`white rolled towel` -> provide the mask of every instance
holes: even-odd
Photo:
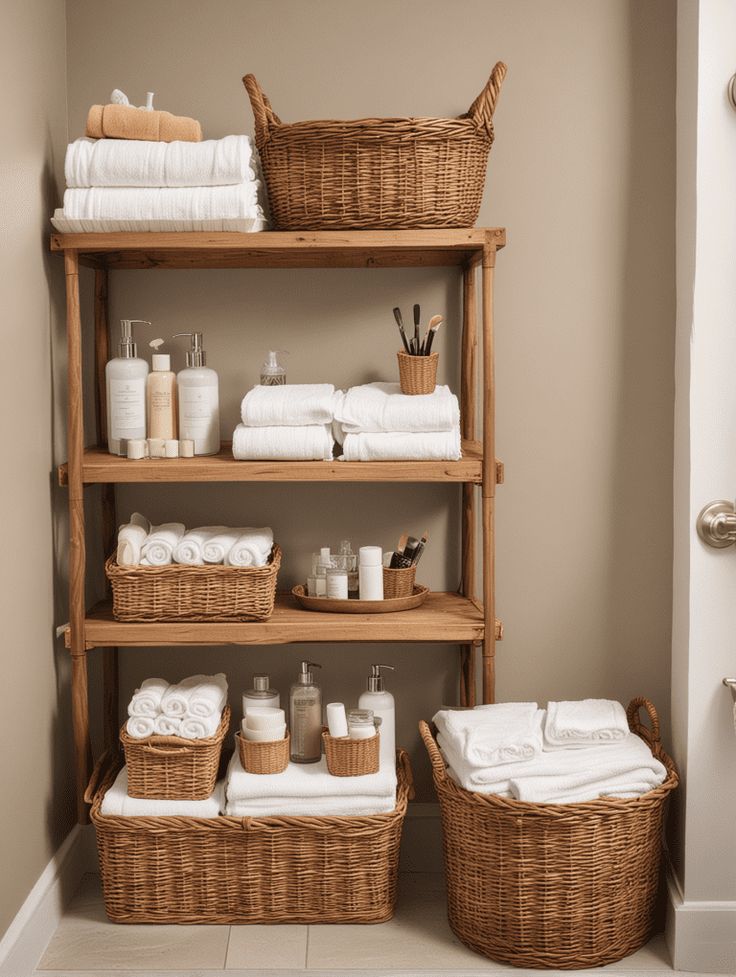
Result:
[[[171,717],[183,718],[187,716],[206,718],[222,711],[227,700],[228,685],[226,677],[222,672],[214,675],[199,674],[187,678],[176,685],[170,687],[162,698],[161,709],[162,713]]]
[[[164,736],[181,736],[181,719],[160,714],[154,718],[154,734]]]
[[[128,794],[128,775],[126,766],[121,770],[112,786],[106,792],[101,805],[101,814],[108,816],[137,816],[160,817],[170,816],[187,817],[215,818],[224,811],[225,801],[225,780],[218,781],[211,796],[203,800],[175,800],[132,798]]]
[[[458,400],[448,386],[436,386],[433,393],[421,395],[408,395],[401,393],[400,384],[391,382],[375,382],[350,388],[341,399],[334,415],[346,434],[365,432],[449,432],[459,427],[460,418]]]
[[[219,526],[203,526],[186,531],[174,549],[173,560],[179,565],[199,566],[204,564],[203,548],[210,538],[225,531],[227,527]]]
[[[160,712],[161,700],[170,684],[163,678],[148,678],[142,682],[140,688],[136,689],[128,706],[128,716],[145,716],[155,718]]]
[[[215,735],[219,726],[221,719],[221,711],[208,717],[196,716],[186,716],[181,719],[180,724],[179,734],[182,738],[192,740],[209,738]]]
[[[333,384],[286,384],[273,386],[261,385],[256,386],[245,395],[241,405],[241,418],[244,425],[251,427],[291,426],[325,425],[332,422],[337,401],[340,397],[339,390],[337,397]]]
[[[629,736],[629,728],[625,709],[618,701],[603,699],[586,699],[577,701],[565,701],[549,702],[544,730],[544,748],[548,750],[578,748],[595,745],[599,746],[617,744]]]
[[[227,565],[239,567],[258,566],[266,566],[273,547],[273,530],[269,527],[258,528],[247,528],[242,530],[240,535],[233,545],[228,553],[226,560]]]
[[[202,548],[202,556],[205,563],[210,564],[223,564],[233,546],[245,531],[243,528],[225,528],[221,532],[211,535],[205,542]]]
[[[147,518],[135,512],[131,515],[129,523],[120,526],[118,532],[118,541],[116,555],[116,561],[119,566],[138,566],[141,559],[141,549],[151,529],[151,525]]]
[[[234,459],[239,460],[332,460],[333,456],[332,424],[288,427],[284,426],[250,427],[240,424],[234,431],[232,448]]]
[[[154,734],[155,722],[154,717],[135,715],[129,717],[126,724],[126,730],[129,736],[136,739],[144,739],[149,737]]]
[[[343,444],[344,461],[430,460],[458,460],[462,457],[461,448],[460,430],[457,428],[449,432],[417,433],[394,432],[384,433],[367,433],[345,434]]]
[[[185,526],[181,523],[172,522],[153,527],[142,547],[141,552],[142,561],[145,560],[145,565],[156,566],[165,566],[173,563],[173,552],[185,532]]]

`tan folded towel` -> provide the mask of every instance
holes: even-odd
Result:
[[[198,142],[202,140],[201,124],[196,120],[186,117],[175,116],[168,112],[155,110],[151,111],[130,106],[109,103],[105,105],[93,105],[89,110],[86,128],[86,136],[93,138],[111,138],[167,142],[178,141]]]

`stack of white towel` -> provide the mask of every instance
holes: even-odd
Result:
[[[243,769],[237,748],[229,765],[227,776],[225,814],[236,817],[297,816],[364,816],[390,812],[395,808],[397,780],[394,765],[382,766],[378,773],[354,777],[334,777],[328,771],[325,758],[316,763],[308,764],[290,763],[283,773],[271,775],[255,775],[247,772]]]
[[[641,738],[629,732],[625,711],[620,703],[610,700],[589,700],[550,702],[546,711],[533,702],[509,703],[477,707],[471,710],[442,710],[433,717],[438,733],[437,741],[449,768],[449,775],[466,790],[536,803],[572,803],[595,800],[602,797],[633,798],[652,790],[666,780],[666,769]]]
[[[68,146],[65,163],[66,189],[63,209],[55,212],[52,223],[61,232],[164,231],[261,231],[267,226],[267,207],[263,180],[257,151],[251,139],[244,135],[230,135],[218,140],[161,142],[137,140],[79,138]]]
[[[182,817],[215,818],[224,811],[225,801],[225,780],[218,781],[211,796],[202,800],[180,800],[135,798],[128,795],[128,774],[126,765],[118,774],[113,784],[106,792],[101,805],[101,814],[110,816],[168,817],[166,816]]]
[[[339,402],[335,414],[335,436],[342,445],[344,461],[421,460],[459,460],[461,455],[460,421],[458,400],[447,386],[437,386],[433,393],[424,395],[402,395],[399,383],[375,382],[349,389]]]
[[[116,559],[119,566],[147,566],[162,567],[174,563],[191,566],[223,564],[236,567],[259,567],[267,564],[272,551],[274,540],[271,528],[208,526],[187,530],[182,523],[170,523],[154,526],[141,514],[133,513],[130,522],[119,527]]]
[[[264,385],[256,386],[244,397],[241,406],[241,421],[233,435],[233,457],[238,460],[331,460],[333,456],[332,424],[337,403],[341,395],[331,384],[291,384],[271,386]]]
[[[190,740],[208,738],[216,733],[222,718],[222,713],[227,701],[228,683],[223,672],[212,675],[194,675],[173,685],[160,678],[147,678],[135,692],[128,706],[127,734],[133,738],[143,739],[152,735],[175,736]]]

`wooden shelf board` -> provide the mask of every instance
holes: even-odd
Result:
[[[122,623],[114,621],[109,601],[98,605],[85,618],[86,647],[155,647],[219,645],[277,645],[298,642],[415,642],[468,643],[482,641],[484,633],[483,612],[477,603],[455,593],[431,593],[422,607],[409,611],[370,615],[340,614],[308,611],[301,608],[291,594],[278,594],[273,615],[267,622],[161,623]],[[496,640],[502,636],[502,624],[496,621]],[[64,638],[69,647],[69,630]]]
[[[487,245],[496,250],[505,246],[505,230],[501,228],[374,231],[269,231],[254,233],[213,232],[87,233],[72,234],[52,233],[51,251],[77,250],[81,260],[94,266],[120,269],[255,268],[437,267],[459,265],[476,262]]]
[[[288,481],[309,482],[431,482],[482,483],[482,454],[480,442],[463,442],[461,461],[330,462],[320,461],[301,462],[297,461],[269,462],[235,461],[229,443],[224,443],[219,454],[207,457],[171,459],[150,459],[135,461],[109,454],[105,449],[89,448],[85,450],[83,460],[83,481],[87,484],[113,483],[200,482],[234,482],[249,481],[272,482]],[[59,484],[68,485],[68,467],[64,463],[58,470]],[[503,482],[503,463],[497,462],[497,483]]]

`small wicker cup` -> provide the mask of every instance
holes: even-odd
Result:
[[[373,737],[365,739],[352,739],[348,737],[333,737],[327,732],[322,733],[328,770],[331,775],[339,777],[360,776],[379,772],[379,756],[380,734],[376,733]]]
[[[383,567],[383,583],[384,599],[403,598],[411,596],[414,589],[416,570],[416,564],[406,568],[395,569]]]
[[[263,775],[281,773],[288,767],[290,754],[290,735],[288,731],[283,739],[269,742],[257,742],[248,740],[238,731],[236,737],[241,763],[244,769],[249,773]]]
[[[192,740],[176,736],[152,736],[145,739],[137,739],[128,735],[125,723],[121,728],[119,738],[124,751],[128,772],[128,795],[137,798],[174,800],[180,799],[199,800],[208,798],[215,788],[223,741],[230,724],[230,707],[225,705],[218,729],[212,737]]]
[[[439,354],[435,352],[428,356],[410,355],[402,351],[397,351],[399,371],[399,376],[401,392],[408,395],[432,394],[435,388]]]

